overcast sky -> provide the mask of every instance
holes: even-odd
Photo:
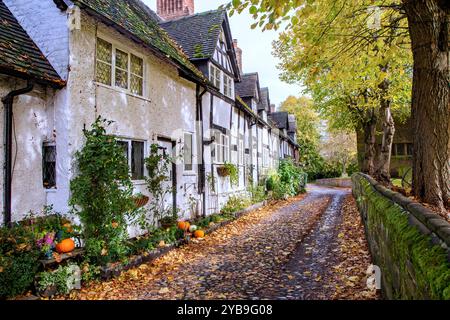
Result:
[[[243,69],[244,73],[255,72],[259,73],[261,87],[269,87],[271,102],[276,104],[277,106],[290,95],[297,96],[301,94],[299,85],[290,85],[279,80],[279,71],[277,68],[278,60],[272,56],[272,41],[277,39],[278,35],[278,31],[267,31],[263,32],[259,29],[250,30],[250,26],[254,21],[247,12],[240,14],[234,14],[230,21],[233,38],[238,39],[239,45],[243,51]],[[195,13],[216,9],[220,5],[227,2],[226,0],[195,0]],[[156,0],[143,0],[149,7],[156,11]]]

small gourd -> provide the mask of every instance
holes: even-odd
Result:
[[[195,225],[191,225],[189,229],[190,232],[192,233],[196,231],[197,230],[197,226]]]

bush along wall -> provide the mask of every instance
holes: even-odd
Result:
[[[386,299],[450,299],[450,224],[442,218],[419,204],[401,195],[383,187],[370,177],[360,173],[352,175],[353,191],[366,229],[366,233],[374,263],[380,267],[382,274],[382,292]]]

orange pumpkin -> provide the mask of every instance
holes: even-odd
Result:
[[[196,230],[194,233],[194,237],[197,238],[204,238],[205,234],[203,230]]]
[[[178,224],[178,228],[182,230],[185,230],[185,222],[183,221],[179,221]]]
[[[75,243],[72,239],[68,238],[63,240],[56,245],[56,251],[59,253],[67,253],[73,251],[75,247]]]
[[[186,221],[179,221],[178,224],[178,228],[184,231],[188,230],[190,227],[190,223]]]

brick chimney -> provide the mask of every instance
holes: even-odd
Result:
[[[242,49],[238,47],[238,41],[237,39],[233,39],[233,44],[236,54],[237,61],[239,69],[241,75],[243,74],[242,57]]]
[[[162,19],[166,20],[170,20],[194,14],[194,0],[157,0],[157,13]]]
[[[272,113],[276,112],[276,105],[275,104],[271,104],[270,107],[270,113]]]

